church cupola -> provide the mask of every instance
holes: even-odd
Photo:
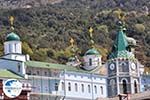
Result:
[[[93,28],[91,27],[90,26],[89,31],[90,41],[91,49],[90,49],[87,51],[85,53],[83,57],[84,61],[83,64],[83,68],[86,70],[92,70],[96,68],[97,67],[101,66],[102,65],[101,62],[101,56],[99,52],[95,49],[93,37]]]
[[[22,54],[22,48],[20,38],[16,33],[12,32],[8,34],[6,38],[6,40],[4,44],[4,53],[5,55],[10,54]],[[11,31],[14,31],[14,17],[12,16],[11,15],[9,19],[10,23],[11,26],[9,27],[11,27]]]
[[[20,37],[16,34],[13,32],[11,32],[11,33],[7,35],[6,40],[7,41],[20,41]]]
[[[93,49],[89,49],[85,54],[83,58],[84,60],[84,64],[83,68],[87,70],[91,70],[99,66],[101,66],[101,55],[100,54],[96,49],[92,48]]]
[[[6,40],[4,44],[4,54],[6,55],[7,54],[14,53],[21,54],[22,52],[22,50],[20,38],[16,33],[12,32],[8,34],[6,38]]]

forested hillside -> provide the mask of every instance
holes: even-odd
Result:
[[[5,41],[5,37],[10,31],[10,26],[8,18],[11,15],[15,17],[15,31],[21,38],[23,42],[23,49],[24,53],[27,53],[31,55],[31,59],[43,61],[65,63],[68,57],[72,55],[69,41],[71,37],[75,40],[76,47],[78,48],[77,55],[82,56],[86,50],[90,48],[90,41],[88,29],[89,27],[93,27],[94,30],[93,35],[95,43],[95,47],[100,51],[103,56],[103,59],[106,60],[107,54],[111,51],[111,47],[116,35],[117,28],[116,26],[116,22],[118,19],[117,15],[121,12],[125,15],[125,19],[127,31],[126,34],[131,37],[135,38],[137,40],[136,55],[141,62],[147,66],[150,66],[150,16],[149,12],[150,2],[149,0],[63,0],[62,2],[56,3],[46,2],[48,3],[35,6],[31,6],[26,8],[17,6],[13,9],[10,9],[9,5],[6,7],[1,5],[0,16],[0,54],[3,55],[3,42]]]

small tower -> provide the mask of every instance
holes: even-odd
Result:
[[[90,49],[85,53],[83,57],[84,61],[83,64],[84,62],[83,67],[83,68],[87,70],[91,70],[97,67],[102,65],[101,58],[102,56],[100,54],[94,47],[93,33],[93,29],[90,27],[89,31],[90,35],[89,33],[90,37],[90,39],[91,49]]]
[[[128,42],[126,37],[127,37],[123,31],[123,25],[121,21],[119,21],[119,30],[117,34],[116,39],[112,48],[112,50],[110,54],[107,62],[108,78],[107,82],[108,86],[108,96],[111,97],[116,96],[120,94],[125,94],[129,93],[133,94],[134,93],[138,93],[140,90],[140,73],[139,69],[140,65],[138,61],[135,57],[132,51],[130,51],[130,46]]]
[[[84,60],[84,64],[83,68],[87,70],[91,70],[97,67],[102,65],[101,59],[101,55],[100,54],[96,49],[92,48],[93,49],[89,49],[85,54],[83,58]]]
[[[12,32],[8,34],[6,38],[6,40],[4,44],[4,53],[5,55],[14,53],[17,54],[22,54],[22,50],[20,38],[18,35],[13,32]]]
[[[22,42],[20,41],[20,37],[15,33],[13,32],[11,32],[7,35],[6,40],[4,43],[4,54],[3,58],[11,59],[15,60],[24,61],[29,60],[29,56],[27,55],[23,55],[22,52]],[[13,23],[14,21],[14,17],[12,16],[9,18],[11,26],[11,30],[14,31]]]
[[[12,32],[8,34],[6,38],[6,42],[4,44],[4,53],[5,55],[13,53],[22,54],[22,49],[21,45],[20,38],[18,35],[13,32]],[[11,27],[10,25],[12,31],[14,31],[14,17],[12,16],[11,15],[9,19],[10,23]]]

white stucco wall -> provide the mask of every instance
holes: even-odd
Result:
[[[17,53],[22,54],[22,50],[21,43],[20,41],[6,41],[4,44],[4,53],[6,54],[13,53]]]
[[[83,57],[84,61],[84,66],[82,67],[88,70],[94,69],[94,68],[102,65],[101,58],[101,56],[99,55],[87,55]],[[89,59],[93,60],[92,61],[92,64],[90,65]]]
[[[48,71],[46,72],[50,73],[49,70],[43,69],[41,68],[40,70],[35,68],[28,68],[29,71],[30,69],[32,73],[37,73],[35,72],[40,71],[39,73],[41,74],[37,75],[29,75],[30,77],[31,83],[34,88],[32,92],[37,92],[38,90],[38,93],[47,93],[55,95],[61,95],[66,97],[67,98],[78,98],[91,99],[95,99],[99,97],[107,97],[106,79],[106,78],[100,75],[95,75],[88,73],[69,72],[60,72],[59,77],[52,77],[48,76],[44,76],[44,72]],[[58,84],[58,91],[55,91],[55,85],[56,81]],[[71,86],[71,91],[68,90],[68,86],[69,82]],[[64,82],[64,90],[62,90],[62,82]],[[88,91],[88,85],[90,85],[90,94]],[[97,88],[97,93],[95,93],[95,89],[94,91],[95,85]],[[82,90],[82,83],[84,86],[84,93]],[[77,84],[77,92],[75,89],[75,84]],[[103,88],[103,93],[101,93],[101,85]]]
[[[27,56],[25,55],[12,53],[12,54],[5,55],[1,58],[4,58],[13,60],[24,61],[24,63],[27,59]]]

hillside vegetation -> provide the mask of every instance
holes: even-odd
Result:
[[[69,41],[71,37],[75,40],[76,47],[78,48],[77,55],[82,56],[86,50],[90,48],[90,41],[88,29],[89,27],[93,27],[94,30],[93,35],[95,43],[95,47],[100,51],[103,56],[103,59],[106,60],[107,54],[111,51],[111,47],[114,40],[117,32],[116,21],[118,20],[117,16],[121,9],[123,11],[122,13],[126,15],[125,19],[127,31],[126,34],[131,37],[136,38],[138,46],[136,48],[136,56],[141,62],[147,66],[150,66],[150,16],[149,12],[150,2],[149,0],[65,0],[59,3],[53,4],[48,2],[43,5],[39,5],[35,7],[27,8],[19,8],[19,6],[12,10],[11,10],[6,7],[1,8],[0,13],[0,41],[1,39],[0,46],[0,53],[2,56],[3,48],[3,42],[5,41],[5,37],[10,31],[10,26],[8,18],[11,15],[15,16],[15,31],[21,38],[23,42],[23,52],[31,55],[31,59],[43,61],[65,63],[68,57],[72,55],[71,49]]]

